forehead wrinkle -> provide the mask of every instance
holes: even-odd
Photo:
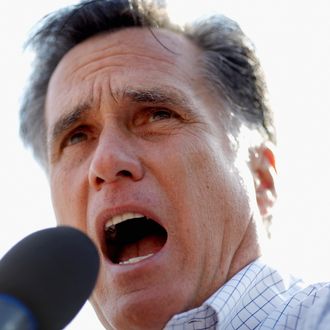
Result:
[[[121,53],[116,54],[111,54],[107,57],[98,58],[92,59],[82,64],[76,68],[72,71],[72,75],[78,76],[80,81],[86,81],[93,78],[98,75],[102,74],[106,74],[113,69],[128,68],[131,66],[128,63],[135,61],[138,63],[145,63],[146,59],[150,63],[157,62],[158,64],[161,63],[167,67],[173,66],[175,63],[174,59],[170,59],[163,57],[141,54]],[[85,70],[82,76],[80,76],[82,70]]]
[[[166,65],[175,65],[178,56],[182,56],[182,54],[170,52],[161,44],[157,43],[160,49],[164,49],[161,53],[155,54],[148,54],[144,46],[142,45],[137,45],[134,49],[134,51],[126,45],[116,41],[110,40],[106,46],[104,46],[104,39],[99,39],[103,41],[101,45],[97,44],[92,49],[89,44],[91,40],[80,45],[79,44],[65,55],[73,62],[76,63],[70,74],[72,76],[78,76],[81,81],[89,80],[90,76],[94,76],[107,71],[112,68],[123,67],[127,67],[129,63],[135,60],[142,63],[146,60],[151,63],[155,60],[158,64],[161,62]],[[87,54],[85,59],[81,62],[81,51]],[[82,77],[79,76],[84,69],[84,73]],[[103,38],[107,35],[101,35]]]
[[[133,50],[130,48],[118,42],[111,44],[98,48],[98,46],[91,48],[86,46],[85,42],[77,46],[67,53],[64,58],[69,59],[76,64],[70,74],[73,75],[79,74],[82,70],[87,70],[87,75],[80,80],[86,80],[88,76],[95,75],[103,71],[106,71],[113,67],[125,67],[134,59],[138,60],[142,62],[146,60],[151,61],[163,62],[167,65],[171,65],[175,64],[176,58],[179,54],[175,53],[175,56],[169,56],[169,52],[167,49],[165,54],[147,54],[144,46],[140,45]],[[79,51],[82,51],[88,54],[83,62],[80,60],[81,56]],[[159,44],[159,42],[156,44],[164,49],[164,46]]]

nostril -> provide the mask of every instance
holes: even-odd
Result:
[[[96,184],[99,185],[103,183],[104,181],[102,178],[98,177],[96,177]]]
[[[131,178],[133,177],[132,173],[130,171],[126,170],[121,170],[116,174],[116,178],[124,177]],[[99,187],[104,183],[108,180],[106,180],[99,176],[96,176],[94,179],[95,184]]]
[[[117,175],[119,176],[128,177],[132,177],[132,173],[129,171],[125,170],[121,170]]]

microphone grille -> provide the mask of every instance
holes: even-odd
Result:
[[[0,261],[0,292],[14,296],[24,303],[32,312],[38,321],[40,329],[62,329],[74,318],[90,295],[96,283],[99,267],[99,258],[97,250],[93,242],[82,232],[71,227],[61,226],[55,228],[45,229],[34,233],[26,237],[16,244]]]

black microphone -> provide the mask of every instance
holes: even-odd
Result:
[[[89,297],[93,290],[96,282],[99,269],[99,256],[95,245],[85,234],[78,230],[70,227],[60,226],[60,227],[41,230],[26,237],[16,244],[0,261],[0,330],[56,330],[63,329],[76,315]]]

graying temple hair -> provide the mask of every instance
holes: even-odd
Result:
[[[183,34],[203,50],[204,58],[202,72],[205,77],[219,94],[226,99],[234,113],[248,124],[259,130],[266,139],[275,142],[275,130],[273,125],[272,114],[267,104],[266,96],[266,88],[262,71],[258,60],[246,37],[235,22],[221,15],[208,18],[191,24],[182,29],[171,23],[166,13],[166,9],[162,2],[138,0],[88,0],[76,5],[62,9],[46,17],[39,25],[27,44],[34,50],[36,55],[28,87],[23,98],[20,114],[21,123],[20,133],[25,144],[31,147],[37,160],[47,169],[47,153],[46,128],[44,114],[45,102],[49,80],[57,65],[65,54],[74,46],[92,36],[105,31],[114,31],[129,27],[147,27],[153,33],[152,28],[162,28]]]

